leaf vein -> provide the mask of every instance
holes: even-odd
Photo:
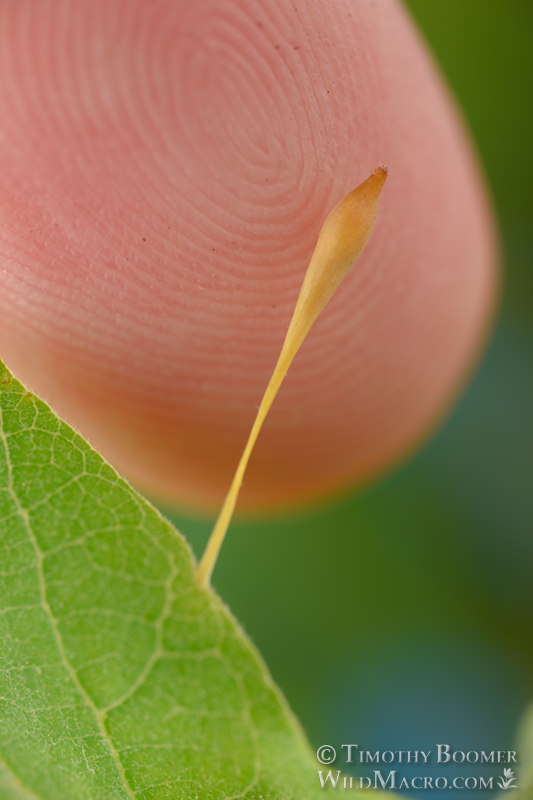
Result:
[[[0,406],[0,435],[6,455],[6,460],[8,483],[8,491],[17,509],[22,520],[35,555],[41,601],[42,607],[48,617],[54,639],[60,655],[71,680],[88,708],[92,711],[101,735],[108,748],[126,792],[131,799],[135,800],[136,795],[126,776],[123,764],[105,726],[105,714],[99,711],[92,699],[85,689],[67,655],[57,620],[48,601],[46,583],[43,568],[44,555],[40,548],[31,524],[28,512],[21,504],[14,487],[11,461],[8,443],[3,428],[3,413]]]

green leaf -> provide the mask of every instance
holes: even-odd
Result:
[[[260,658],[222,602],[212,591],[197,587],[194,560],[184,539],[150,504],[138,495],[86,442],[23,387],[0,365],[0,782],[0,800],[156,800],[210,800],[236,798],[280,800],[322,798],[315,757]]]
[[[530,706],[525,713],[521,721],[518,733],[517,741],[519,764],[519,790],[511,796],[516,800],[531,800],[533,797],[533,706]]]
[[[506,791],[499,793],[495,800],[533,800],[533,706],[529,706],[521,719],[517,735],[518,767],[518,788],[514,791]]]

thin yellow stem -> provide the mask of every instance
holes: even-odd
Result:
[[[197,574],[197,579],[200,585],[207,586],[209,582],[220,550],[232,517],[247,465],[254,446],[264,421],[276,395],[285,374],[292,359],[283,358],[283,351],[282,351],[264,394],[251,430],[228,492],[198,567]]]
[[[233,514],[248,462],[261,428],[283,380],[295,356],[317,317],[365,246],[372,232],[377,214],[377,202],[387,174],[386,167],[379,167],[372,175],[335,206],[326,219],[321,230],[302,285],[280,355],[264,394],[250,433],[224,502],[197,570],[197,579],[200,586],[207,587]]]

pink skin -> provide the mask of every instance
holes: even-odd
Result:
[[[45,398],[121,471],[154,496],[206,510],[221,503],[278,352],[321,224],[329,209],[382,162],[390,167],[374,237],[302,347],[261,434],[241,495],[240,508],[270,508],[321,496],[368,477],[411,448],[445,410],[478,349],[495,294],[493,225],[475,162],[454,109],[417,34],[396,0],[174,0],[0,0],[0,255],[0,355],[21,380]]]

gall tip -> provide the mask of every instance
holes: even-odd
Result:
[[[369,180],[376,185],[381,189],[387,177],[388,173],[388,168],[385,164],[380,164],[377,169],[373,172],[368,180]]]

